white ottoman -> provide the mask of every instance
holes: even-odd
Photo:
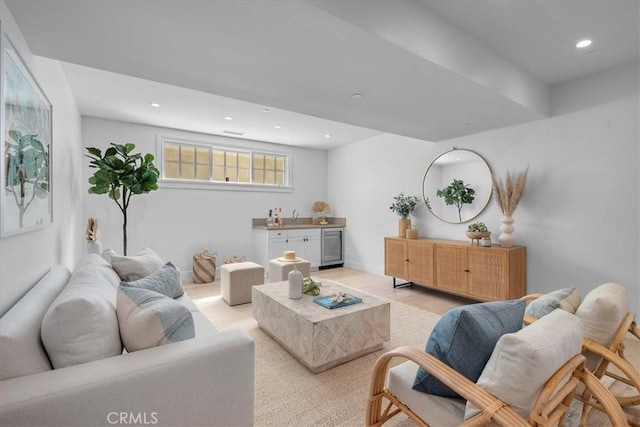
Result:
[[[223,264],[221,267],[221,295],[223,300],[230,306],[248,303],[251,303],[252,291],[252,286],[264,284],[264,267],[258,264],[251,262],[235,263]]]
[[[269,278],[271,283],[275,282],[288,280],[288,273],[294,269],[294,263],[297,269],[297,270],[301,272],[303,277],[310,277],[310,261],[302,259],[294,262],[290,261],[281,261],[277,259],[274,259],[270,261],[270,265]]]

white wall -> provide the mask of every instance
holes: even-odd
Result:
[[[383,237],[397,235],[397,216],[388,209],[394,196],[401,191],[421,197],[423,176],[428,166],[438,155],[455,147],[474,150],[486,158],[495,174],[502,178],[508,169],[516,173],[530,166],[525,195],[515,213],[515,244],[527,246],[528,292],[547,292],[561,287],[578,286],[583,294],[602,283],[611,281],[626,285],[632,310],[638,312],[640,301],[639,241],[640,227],[638,69],[637,64],[564,84],[552,90],[553,108],[556,114],[552,118],[451,140],[436,144],[390,135],[379,136],[330,151],[328,161],[329,192],[328,199],[335,207],[336,215],[348,217],[346,257],[346,265],[383,275],[384,263]],[[464,240],[467,224],[455,225],[438,221],[422,204],[412,217],[422,236]],[[497,238],[501,214],[496,202],[492,203],[477,219],[487,224]]]
[[[157,134],[195,141],[220,144],[221,137],[229,146],[246,147],[259,147],[263,149],[290,152],[292,157],[292,181],[294,189],[289,193],[200,190],[165,188],[146,194],[133,196],[128,211],[128,254],[132,255],[144,247],[151,247],[163,260],[172,261],[183,273],[190,273],[192,266],[192,256],[206,248],[218,254],[218,266],[225,260],[235,254],[252,258],[252,217],[266,217],[270,208],[282,207],[284,216],[289,217],[293,209],[297,209],[301,217],[310,217],[313,201],[326,199],[327,189],[327,151],[304,149],[189,132],[89,117],[82,117],[83,142],[85,147],[94,146],[103,150],[111,143],[136,143],[136,152],[156,154]],[[113,248],[117,253],[122,254],[122,215],[115,202],[104,195],[85,194],[83,198],[83,216],[85,221],[90,217],[97,217],[101,231],[101,239],[104,248]],[[93,170],[88,167],[89,160],[85,158],[80,184],[86,194],[88,187],[87,180]]]
[[[7,33],[53,106],[53,128],[51,153],[53,164],[52,186],[54,223],[42,229],[6,238],[0,239],[0,315],[9,308],[41,277],[54,265],[62,263],[69,268],[73,268],[81,252],[83,225],[80,217],[81,211],[79,178],[82,174],[81,167],[80,114],[63,72],[58,62],[38,57],[32,55],[4,1],[0,4],[2,15],[2,29]]]

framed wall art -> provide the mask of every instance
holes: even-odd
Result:
[[[1,175],[0,208],[0,236],[5,237],[45,227],[53,222],[51,181],[52,173],[51,148],[52,144],[52,106],[12,43],[2,30],[2,35],[0,44],[1,54],[0,62],[1,80],[0,128],[3,140],[1,151],[2,164],[0,168]]]

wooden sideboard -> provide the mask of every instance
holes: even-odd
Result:
[[[467,242],[424,238],[416,239],[407,239],[388,236],[385,240],[385,274],[394,278],[404,279],[414,284],[482,301],[516,299],[526,295],[526,248],[521,246],[505,248],[499,246],[485,247],[471,245]]]

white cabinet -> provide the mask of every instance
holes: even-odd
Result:
[[[256,262],[264,266],[268,272],[269,266],[269,260],[282,257],[284,251],[289,250],[295,251],[298,257],[308,260],[312,269],[316,269],[320,266],[321,260],[321,229],[308,228],[310,229],[294,229],[270,230],[254,229],[254,257]]]

